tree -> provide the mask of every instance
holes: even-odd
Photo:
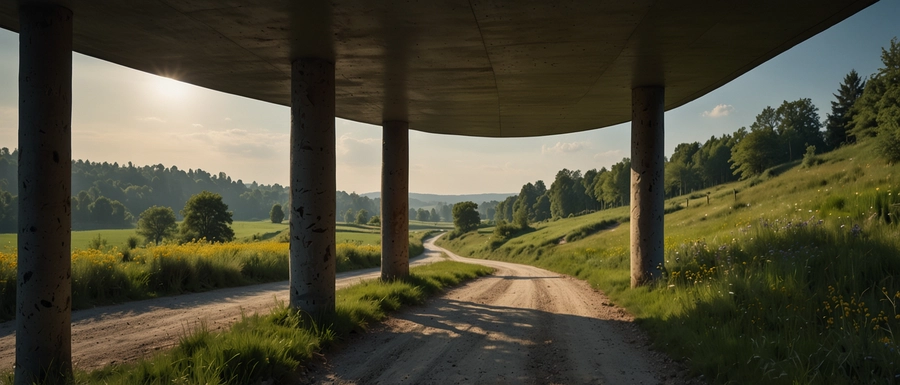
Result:
[[[281,223],[284,219],[285,215],[281,205],[276,203],[272,207],[270,211],[270,219],[272,223]]]
[[[432,208],[430,212],[429,217],[432,222],[437,222],[441,219],[435,208]]]
[[[464,233],[477,229],[480,223],[480,218],[477,210],[478,205],[470,201],[464,201],[466,202],[461,202],[454,205],[452,210],[453,222],[457,232]]]
[[[732,150],[732,155],[731,162],[733,163],[734,175],[740,175],[740,179],[747,179],[753,176],[759,175],[764,170],[776,164],[776,157],[778,137],[774,130],[770,128],[764,128],[760,129],[754,129],[739,142],[735,146]]]
[[[889,49],[882,48],[882,61],[884,66],[869,78],[862,94],[851,109],[853,116],[849,135],[853,135],[857,141],[866,137],[881,135],[881,129],[893,119],[900,120],[900,116],[894,112],[898,107],[897,89],[900,85],[900,42],[895,38],[891,40]],[[888,136],[899,137],[894,133],[889,131]]]
[[[543,221],[551,218],[549,193],[545,190],[543,194],[539,196],[533,207],[534,219],[537,222]]]
[[[817,109],[809,98],[803,98],[792,102],[784,101],[776,111],[778,121],[777,130],[786,152],[788,162],[799,159],[807,146],[811,145],[820,148],[825,147],[821,131],[821,124]]]
[[[851,72],[845,76],[843,82],[839,85],[838,92],[832,95],[837,99],[831,102],[831,113],[826,116],[826,127],[825,139],[826,145],[830,148],[836,148],[845,143],[852,143],[854,139],[853,136],[848,136],[848,129],[852,121],[855,111],[851,111],[852,107],[862,94],[865,88],[866,82],[861,79],[855,70],[851,70]]]
[[[195,239],[205,239],[211,242],[227,242],[233,240],[234,233],[230,226],[233,222],[232,213],[228,211],[228,206],[224,203],[221,195],[204,190],[200,193],[192,196],[186,203],[181,213],[184,219],[181,225],[182,240],[189,241]]]
[[[348,208],[346,212],[344,213],[343,218],[345,223],[353,223],[353,222],[355,218],[355,214],[352,208]]]
[[[583,184],[581,182],[582,177],[579,170],[571,171],[567,169],[562,169],[557,174],[549,190],[549,195],[551,207],[551,214],[553,218],[564,218],[584,210],[584,204],[586,197]]]
[[[158,245],[164,238],[169,238],[175,235],[177,231],[176,219],[174,211],[169,207],[152,206],[140,214],[136,229],[137,234],[143,236],[149,242],[153,242]]]
[[[665,167],[665,183],[668,195],[681,195],[687,193],[695,186],[698,179],[699,179],[697,167],[694,162],[695,156],[702,149],[698,141],[691,143],[682,143],[676,146],[675,150]]]
[[[528,183],[523,186],[513,205],[513,221],[518,227],[523,228],[527,227],[528,223],[535,220],[534,206],[539,196],[545,192],[543,191],[539,191],[536,184]],[[541,181],[541,185],[543,188],[543,184]]]
[[[377,215],[373,215],[369,220],[367,223],[368,225],[375,226],[380,226],[381,224],[380,217]]]
[[[429,211],[424,209],[425,208],[419,208],[417,211],[416,220],[424,222],[426,222],[430,220],[430,213]]]
[[[356,216],[356,223],[359,224],[366,224],[369,220],[369,213],[366,209],[362,209],[360,210],[359,210]]]
[[[699,168],[699,176],[706,187],[734,180],[734,175],[731,171],[731,166],[730,161],[733,142],[731,135],[723,135],[721,138],[711,137],[701,148],[699,152],[695,154],[695,166]]]
[[[441,205],[440,214],[441,220],[445,222],[449,222],[452,221],[452,206],[447,204],[443,204]],[[489,216],[487,217],[491,217],[493,216]]]

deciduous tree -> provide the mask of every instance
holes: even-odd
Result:
[[[284,219],[285,215],[282,206],[279,204],[274,204],[270,212],[270,219],[272,223],[281,223]]]
[[[454,205],[452,210],[454,226],[455,226],[457,232],[464,233],[477,229],[480,223],[480,218],[477,210],[478,206],[473,202],[468,201],[464,202],[461,202]]]
[[[360,210],[359,210],[356,216],[356,223],[359,224],[366,224],[369,220],[369,213],[366,209],[362,209]]]
[[[195,239],[205,239],[211,242],[227,242],[233,240],[234,232],[230,226],[233,222],[232,213],[228,211],[228,207],[223,201],[221,195],[205,191],[192,196],[186,203],[181,213],[184,219],[181,225],[182,240],[189,241]]]
[[[741,179],[747,179],[753,176],[759,175],[764,170],[776,164],[776,155],[778,142],[778,137],[775,131],[770,128],[761,128],[759,129],[753,129],[739,142],[735,146],[732,151],[732,160],[735,175],[740,175]]]
[[[158,245],[163,239],[172,237],[177,233],[176,217],[174,211],[169,207],[152,206],[140,214],[136,230],[137,234],[142,236],[149,242],[153,242]]]

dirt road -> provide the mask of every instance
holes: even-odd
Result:
[[[279,301],[287,301],[288,291],[288,281],[274,283],[217,290],[208,292],[130,302],[118,305],[75,311],[72,315],[72,345],[74,366],[79,369],[94,369],[113,363],[131,361],[162,349],[174,346],[185,333],[194,329],[203,319],[211,331],[227,327],[239,319],[242,311],[247,314],[268,312]],[[11,370],[15,360],[15,321],[0,323],[0,370]],[[348,286],[363,280],[377,278],[380,273],[379,268],[375,268],[337,274],[337,288]],[[438,253],[427,252],[412,260],[411,265],[435,262],[442,259]]]
[[[604,295],[592,289],[584,282],[534,267],[491,261],[465,259],[448,253],[454,259],[487,265],[497,269],[495,275],[474,281],[429,301],[427,305],[400,312],[370,332],[353,338],[337,351],[329,353],[300,381],[318,383],[347,384],[441,383],[686,384],[684,370],[663,355],[650,351],[646,337],[637,329],[625,311],[610,304]],[[227,327],[238,319],[241,313],[266,312],[278,301],[287,299],[287,281],[135,302],[73,312],[73,360],[77,369],[93,369],[113,363],[131,361],[177,343],[179,336],[192,329],[203,319],[211,330]],[[0,368],[10,369],[14,361],[14,322],[0,323]],[[337,286],[341,287],[378,276],[378,269],[338,274]],[[430,240],[426,245],[426,253],[415,260],[413,265],[441,260],[440,249]]]
[[[383,325],[350,341],[336,352],[330,354],[308,374],[307,382],[333,384],[531,383],[550,384],[677,384],[694,383],[682,368],[663,355],[649,350],[647,338],[636,328],[630,315],[609,303],[605,295],[590,288],[585,282],[530,266],[492,261],[465,259],[446,252],[454,259],[491,266],[498,270],[494,275],[469,283],[429,302],[426,306],[411,308],[394,315]],[[430,250],[441,250],[430,242],[426,247]]]

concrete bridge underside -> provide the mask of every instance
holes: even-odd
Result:
[[[329,1],[22,0],[0,2],[0,27],[20,33],[19,195],[16,383],[65,383],[71,376],[70,321],[71,51],[212,89],[291,107],[291,306],[313,313],[327,313],[334,308],[335,252],[334,247],[335,117],[384,126],[382,189],[382,277],[395,278],[408,274],[408,129],[435,133],[491,137],[521,137],[575,132],[632,121],[632,285],[645,284],[658,275],[663,262],[663,112],[692,101],[871,4],[873,0],[760,1],[723,4],[714,0],[652,1],[446,1],[431,2],[343,0]]]

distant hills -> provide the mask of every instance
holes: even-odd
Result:
[[[439,203],[449,204],[450,205],[466,201],[471,201],[477,204],[484,202],[497,201],[504,201],[508,196],[519,195],[516,193],[488,193],[474,194],[452,195],[429,194],[417,193],[409,193],[409,206],[412,208],[417,208],[432,207]],[[359,195],[374,199],[380,199],[380,192],[370,192]]]

